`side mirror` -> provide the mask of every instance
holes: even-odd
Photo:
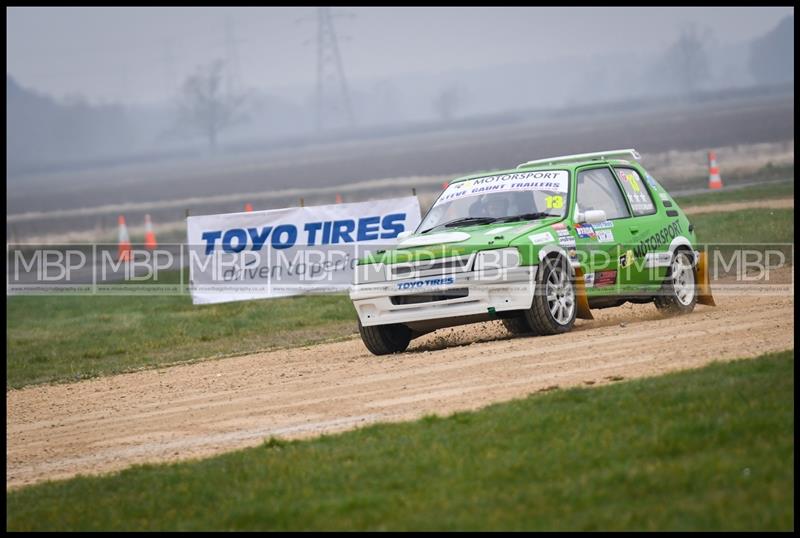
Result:
[[[401,232],[397,235],[397,239],[400,240],[404,239],[413,235],[413,231],[407,230],[402,232]]]
[[[584,212],[577,212],[575,215],[575,219],[576,223],[581,223],[594,224],[603,222],[607,220],[606,215],[604,210],[588,210]]]
[[[603,222],[607,220],[606,215],[604,210],[589,210],[585,212],[584,218],[586,223],[591,224],[595,224]]]

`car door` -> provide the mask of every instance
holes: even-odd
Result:
[[[665,270],[654,270],[653,264],[649,263],[646,258],[647,254],[642,246],[647,239],[659,233],[664,224],[664,219],[658,212],[653,196],[638,170],[632,166],[617,165],[613,167],[616,176],[622,188],[632,214],[628,226],[630,242],[621,246],[621,253],[619,261],[619,278],[624,287],[633,292],[646,291],[648,287],[661,281]]]
[[[593,295],[620,294],[618,274],[621,251],[619,245],[632,243],[629,228],[631,220],[631,211],[611,168],[607,165],[579,168],[576,177],[576,201],[573,216],[576,246],[578,257],[584,271],[587,294]],[[589,224],[581,221],[580,215],[590,210],[604,210],[607,219],[602,223]]]

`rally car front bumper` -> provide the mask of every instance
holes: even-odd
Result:
[[[480,315],[493,316],[495,312],[527,309],[531,307],[534,295],[537,266],[521,266],[489,272],[468,271],[432,277],[417,277],[365,284],[353,284],[350,289],[350,296],[363,326],[406,323],[445,318],[455,318]]]

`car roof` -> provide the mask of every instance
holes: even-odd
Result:
[[[519,168],[494,170],[479,172],[453,179],[448,183],[453,183],[485,177],[510,174],[516,174],[535,171],[564,170],[569,171],[573,171],[577,168],[591,164],[607,164],[612,166],[621,165],[629,165],[634,164],[630,161],[621,159],[587,159],[582,161],[576,161],[564,163],[550,164],[539,164],[526,166],[522,165]]]

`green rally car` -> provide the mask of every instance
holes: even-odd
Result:
[[[517,168],[457,178],[447,185],[414,232],[402,234],[392,249],[379,250],[359,260],[349,294],[359,316],[359,330],[366,347],[377,356],[405,350],[412,339],[440,328],[500,318],[510,332],[521,334],[547,335],[570,331],[577,317],[591,319],[591,309],[619,306],[626,302],[652,303],[669,315],[692,312],[697,302],[713,305],[703,256],[697,249],[693,225],[662,186],[639,163],[639,153],[631,149],[541,159],[520,164]]]

